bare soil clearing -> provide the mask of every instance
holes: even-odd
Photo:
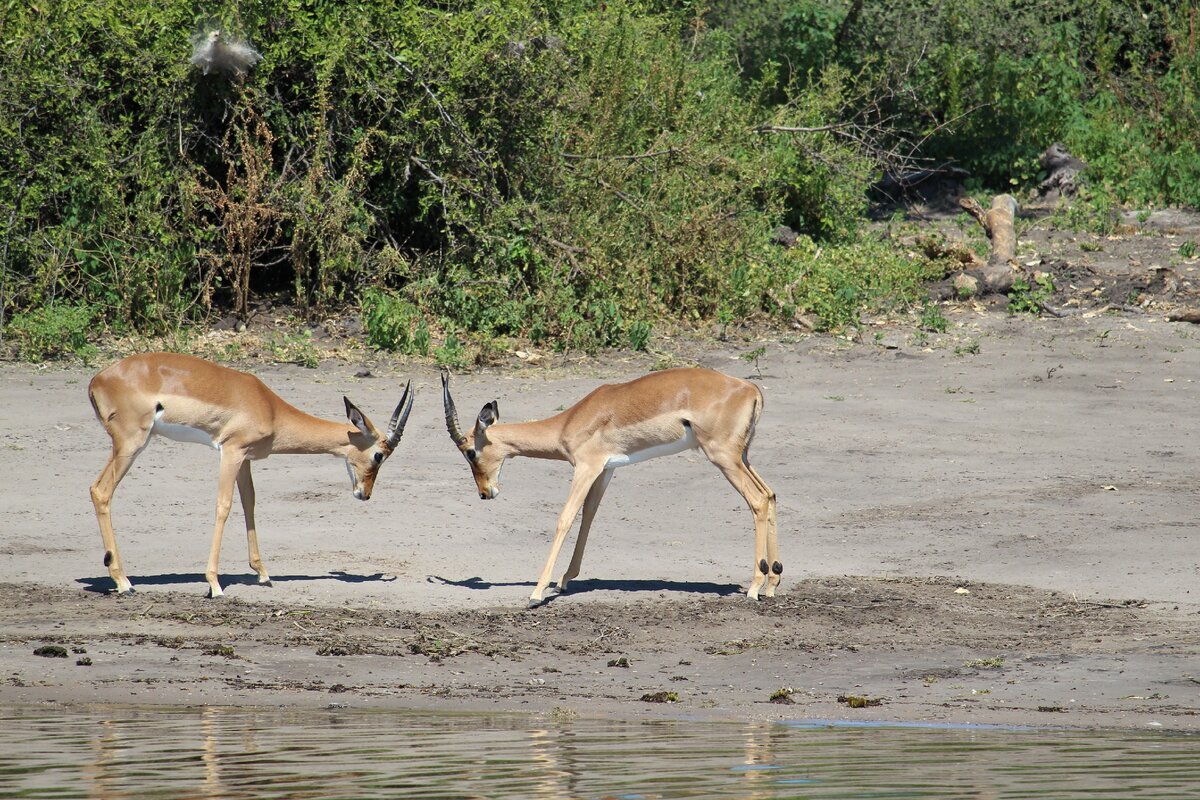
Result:
[[[1165,310],[1191,304],[1193,260],[1175,256],[1188,216],[1166,232],[1144,232],[1091,249],[1055,232],[1022,233],[1021,253],[1083,270],[1101,284],[1065,283],[1053,303],[1072,312],[1059,319],[1014,318],[968,303],[948,306],[949,332],[922,334],[880,321],[854,341],[823,337],[769,343],[757,369],[740,358],[745,345],[679,346],[673,357],[761,381],[767,405],[750,455],[777,494],[784,579],[779,598],[751,604],[738,594],[753,569],[753,522],[739,497],[697,452],[621,469],[600,508],[579,580],[570,593],[532,611],[522,608],[543,561],[571,473],[564,464],[519,459],[505,467],[499,499],[483,503],[443,427],[437,373],[428,366],[329,360],[318,371],[286,366],[251,367],[280,395],[307,411],[338,419],[344,393],[378,422],[393,407],[408,376],[419,391],[405,436],[367,504],[352,500],[343,466],[329,457],[276,456],[255,465],[260,542],[274,588],[253,586],[236,506],[227,526],[223,563],[224,602],[202,599],[216,484],[216,456],[202,447],[155,440],[117,491],[112,519],[137,596],[113,598],[87,488],[105,461],[108,442],[86,399],[91,369],[0,364],[0,703],[236,704],[540,711],[545,713],[740,718],[834,718],[1200,730],[1200,583],[1194,527],[1200,508],[1198,327],[1164,321]],[[661,357],[638,355],[508,367],[456,377],[455,398],[465,422],[486,400],[498,399],[502,420],[537,418],[570,404],[598,384],[640,375]],[[44,643],[85,650],[62,659],[32,655]],[[1133,285],[1162,266],[1179,280]],[[642,698],[674,691],[676,703],[642,702]],[[882,701],[856,709],[838,697]]]

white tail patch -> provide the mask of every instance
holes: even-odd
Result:
[[[221,447],[212,437],[209,433],[201,429],[176,423],[164,422],[162,418],[165,410],[161,409],[156,412],[151,433],[180,442],[204,444],[220,451]]]
[[[691,426],[685,425],[684,435],[677,440],[626,454],[610,456],[605,465],[605,469],[613,469],[638,463],[651,459],[663,456],[672,455],[699,447],[698,440]]]

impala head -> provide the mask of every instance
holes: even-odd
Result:
[[[350,446],[346,452],[346,465],[351,480],[353,497],[362,500],[369,500],[380,467],[392,453],[400,441],[415,396],[409,380],[402,397],[393,414],[386,433],[381,434],[371,422],[348,398],[344,398],[347,416],[356,430],[350,434]]]
[[[481,499],[494,499],[499,493],[498,478],[505,459],[504,455],[489,439],[488,428],[499,419],[497,402],[493,401],[484,405],[472,429],[465,435],[461,432],[455,407],[449,391],[449,372],[444,367],[442,372],[443,394],[446,425],[452,441],[468,462]]]

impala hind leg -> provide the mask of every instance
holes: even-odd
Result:
[[[255,503],[255,492],[251,474],[251,464],[250,460],[244,460],[237,475],[237,485],[246,525],[249,560],[249,565],[258,574],[258,585],[270,587],[272,583],[268,573],[262,561],[257,538],[254,513]]]
[[[134,590],[124,571],[111,521],[111,502],[116,488],[148,441],[151,429],[133,426],[131,430],[121,430],[113,422],[108,432],[113,440],[112,452],[108,461],[90,488],[90,493],[101,534],[104,551],[104,562],[114,583],[116,594],[131,594]]]
[[[586,496],[601,473],[601,469],[576,469],[567,500],[559,516],[555,535],[547,561],[536,586],[530,597],[529,606],[534,607],[543,602],[545,592],[550,582],[557,558],[563,543]]]
[[[772,568],[777,564],[777,553],[772,552],[771,543],[775,540],[774,524],[775,495],[740,456],[731,458],[718,453],[706,453],[731,484],[744,498],[753,514],[755,529],[755,561],[753,575],[747,595],[751,599],[758,599],[761,590],[765,596],[772,596],[783,568],[780,563],[777,571]]]
[[[565,592],[570,581],[577,577],[580,571],[582,559],[591,525],[601,500],[615,471],[609,468],[593,481],[584,501],[581,524],[576,543],[570,563],[566,571],[558,583],[559,592]]]
[[[233,490],[244,462],[244,454],[233,452],[228,448],[223,450],[219,471],[216,513],[213,536],[206,572],[206,578],[209,585],[209,597],[216,598],[223,596],[223,591],[220,585],[218,569],[220,551],[225,524],[232,505]]]
[[[767,539],[767,559],[770,569],[764,594],[767,597],[773,597],[781,579],[783,567],[779,557],[777,535],[777,502],[775,494],[744,457],[743,460],[751,474],[762,490],[766,492],[768,499]]]

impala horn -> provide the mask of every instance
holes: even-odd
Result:
[[[389,448],[394,449],[399,443],[412,407],[413,400],[415,396],[410,378],[401,399],[394,412],[388,427],[386,439]]]
[[[449,391],[449,370],[443,366],[441,375],[443,388],[443,394],[446,426],[449,433],[456,446],[461,447],[466,438],[461,431],[458,421],[457,412]]]

